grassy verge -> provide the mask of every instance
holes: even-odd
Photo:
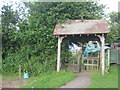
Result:
[[[28,79],[28,81],[27,85],[24,86],[24,88],[32,88],[30,87],[39,88],[55,88],[60,87],[60,86],[65,84],[76,77],[76,75],[72,73],[66,72],[58,72],[60,73],[56,72],[51,72],[47,73],[41,74],[40,75],[36,77],[32,77]]]
[[[92,82],[88,88],[118,88],[118,67],[116,66],[112,66],[110,69],[110,73],[108,75],[104,75],[104,76],[98,73],[95,73],[91,75],[92,81]]]
[[[65,84],[76,77],[76,75],[72,73],[63,71],[59,72],[60,73],[56,72],[50,72],[42,73],[38,76],[32,75],[32,77],[30,73],[30,78],[26,79],[23,78],[23,73],[21,79],[21,84],[20,86],[23,88],[33,88],[31,87],[38,88],[56,88],[60,86]],[[19,79],[18,80],[19,76],[18,74],[10,73],[3,73],[2,76],[2,78],[1,78],[4,82],[5,85],[3,86],[7,87],[9,84],[9,88],[10,87],[16,86],[15,85],[19,87]]]
[[[76,77],[76,75],[72,73],[66,72],[58,72],[60,73],[56,72],[51,72],[47,73],[41,74],[40,75],[36,77],[32,77],[28,79],[28,84],[23,87],[26,88],[32,88],[30,87],[39,88],[56,88],[60,86],[65,84]]]
[[[14,80],[18,79],[18,75],[14,73],[2,73],[1,76],[2,76],[2,80]]]

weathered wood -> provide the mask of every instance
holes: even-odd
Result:
[[[105,52],[104,47],[105,43],[104,34],[102,34],[100,39],[101,41],[101,61],[102,71],[102,75],[106,74],[105,73]]]
[[[82,60],[88,59],[93,60],[99,60],[99,57],[84,57],[82,54]]]
[[[58,47],[57,60],[57,72],[61,71],[60,70],[61,64],[60,55],[61,57],[61,47],[62,39],[65,37],[58,37]]]
[[[99,55],[96,57],[84,57],[82,54],[82,64],[84,67],[85,69],[85,66],[88,71],[89,67],[91,67],[93,69],[95,66],[98,71],[99,63]],[[84,63],[84,60],[87,60],[87,64]],[[93,61],[92,62],[90,65],[89,60]],[[94,64],[94,62],[95,61],[98,63]]]
[[[100,53],[99,51],[98,56],[99,57],[97,63],[98,67],[97,65],[97,70],[99,70],[100,65],[99,67],[100,61]]]
[[[101,48],[100,52],[101,56],[100,59],[101,57],[101,63],[102,75],[106,74],[105,73],[105,52],[104,48],[105,42],[104,34],[100,35],[96,35],[100,38],[101,44]]]
[[[87,61],[88,66],[87,64],[87,71],[89,67],[88,68],[89,62],[89,58]],[[84,65],[85,65],[85,64],[84,63]]]
[[[78,72],[80,72],[80,55],[78,55],[78,60],[77,58],[78,62],[78,67],[79,65],[78,69]]]
[[[94,60],[92,60],[92,68],[92,70],[94,65],[93,64],[94,64]]]
[[[102,58],[101,56],[102,62],[102,75],[104,75],[105,71],[105,52],[104,47],[105,43],[104,34],[102,34],[102,42],[101,40],[102,44],[102,47],[101,45],[102,51],[102,56],[101,54]]]
[[[21,88],[21,65],[19,65],[19,88]]]
[[[86,66],[98,66],[95,64],[83,64]]]
[[[61,71],[60,70],[60,58],[61,46],[61,39],[62,38],[58,37],[58,48],[57,61],[57,72]]]
[[[110,67],[110,50],[108,48],[108,70]]]
[[[65,64],[68,66],[80,66],[77,64]]]
[[[68,70],[74,72],[78,72],[76,73],[80,72],[79,69],[80,66],[77,64],[72,64],[68,63],[70,64],[66,64]]]

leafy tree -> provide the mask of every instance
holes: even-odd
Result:
[[[56,65],[57,43],[57,37],[53,36],[53,33],[56,23],[61,22],[63,22],[69,19],[81,19],[81,17],[82,15],[84,19],[100,19],[103,17],[104,13],[103,8],[105,7],[104,6],[94,2],[81,2],[77,3],[65,2],[48,2],[50,3],[41,2],[27,3],[29,2],[25,3],[25,4],[28,9],[28,15],[27,19],[22,21],[23,22],[17,22],[18,24],[19,30],[15,33],[17,34],[12,34],[12,41],[11,45],[13,48],[7,55],[5,58],[6,63],[7,62],[4,66],[4,71],[10,71],[8,72],[14,71],[12,72],[17,72],[18,66],[20,63],[22,66],[22,70],[27,71],[31,73],[39,73],[48,71],[53,70],[55,70]],[[69,56],[68,47],[68,43],[66,42],[64,42],[62,46],[62,61],[63,63],[67,61]],[[12,45],[15,43],[16,43],[18,47],[16,51],[16,48]],[[7,68],[12,66],[12,68],[8,70]],[[12,50],[12,54],[11,52]]]
[[[17,30],[16,29],[16,25],[19,19],[19,17],[17,13],[17,11],[13,11],[11,7],[13,6],[6,5],[5,4],[2,8],[1,23],[2,21],[1,25],[2,23],[2,35],[3,33],[2,37],[3,51],[3,59],[5,55],[5,53],[6,53],[15,46],[11,46],[13,45],[13,42],[11,40],[13,33],[14,35]]]
[[[109,42],[111,44],[115,42],[116,41],[116,37],[120,36],[120,32],[119,27],[120,22],[118,18],[118,13],[117,12],[114,12],[110,13],[110,23],[109,21],[110,30],[109,34],[107,36],[107,42]]]

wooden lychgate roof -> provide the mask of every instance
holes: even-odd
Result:
[[[107,34],[109,32],[108,27],[108,25],[107,20],[68,20],[70,21],[66,21],[65,23],[60,23],[56,24],[55,29],[53,33],[53,35],[72,35],[87,34]]]

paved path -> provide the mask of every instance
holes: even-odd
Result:
[[[86,88],[90,85],[91,81],[90,74],[92,73],[89,72],[83,71],[79,73],[77,78],[63,86],[59,87],[62,88]]]

